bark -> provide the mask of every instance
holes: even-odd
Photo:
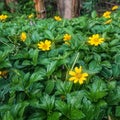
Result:
[[[57,0],[57,3],[58,13],[62,18],[64,16],[65,6],[64,1],[66,0]]]
[[[37,18],[45,18],[46,16],[46,12],[44,2],[44,0],[33,0],[35,4],[35,6],[36,14]]]
[[[82,0],[57,0],[57,2],[58,12],[60,16],[65,18],[70,19],[74,17],[77,17],[79,15],[80,11],[81,7],[80,9],[81,5],[80,7],[80,1]]]
[[[64,18],[71,19],[72,17],[72,0],[65,0],[64,3],[65,5]]]

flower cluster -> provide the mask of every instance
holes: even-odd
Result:
[[[66,33],[63,37],[63,41],[64,40],[66,44],[69,44],[69,40],[71,39],[71,35],[67,34]]]
[[[22,32],[20,36],[21,41],[25,42],[24,41],[26,40],[27,36],[25,32]]]
[[[63,19],[59,16],[55,16],[54,19],[57,21],[61,21]]]
[[[7,19],[9,17],[6,15],[2,15],[4,14],[0,15],[0,21],[3,21]]]
[[[106,18],[110,18],[111,16],[111,11],[107,11],[103,13],[103,17]],[[118,7],[116,4],[115,6],[113,6],[111,10],[113,11],[119,8]]]
[[[91,45],[97,46],[102,43],[104,42],[104,38],[100,38],[100,35],[99,34],[95,34],[90,37],[89,38],[88,43]]]
[[[111,13],[110,11],[107,11],[103,13],[103,17],[108,18],[112,17],[111,16],[110,17]]]
[[[88,75],[88,73],[83,72],[82,67],[81,65],[78,69],[78,67],[75,67],[74,71],[72,70],[69,71],[69,75],[71,76],[69,79],[69,81],[73,81],[74,83],[78,83],[83,84],[86,79],[86,78]]]
[[[47,40],[46,39],[43,43],[42,41],[37,44],[39,49],[43,50],[41,51],[46,51],[50,50],[51,45],[51,41]]]

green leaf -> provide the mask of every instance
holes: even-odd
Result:
[[[72,109],[70,112],[70,119],[73,120],[79,120],[85,117],[84,113],[81,111],[76,109]]]
[[[96,18],[97,16],[97,12],[95,11],[94,10],[91,14],[92,19],[93,18]]]
[[[114,88],[114,91],[110,92],[110,93],[107,99],[110,105],[118,105],[118,104],[120,101],[120,91],[119,93],[120,89],[120,86],[117,86],[115,90]]]
[[[95,53],[94,54],[94,58],[96,62],[101,62],[101,56],[99,54]]]
[[[27,66],[31,65],[31,61],[27,60],[24,60],[22,63],[23,66]]]
[[[38,61],[38,57],[39,51],[38,49],[30,49],[29,52],[30,57],[32,60],[33,65],[36,66]]]
[[[115,111],[115,115],[116,117],[120,117],[120,106],[117,106]]]
[[[106,61],[102,61],[101,64],[103,66],[109,68],[111,68],[111,64],[110,61],[104,60]]]
[[[120,54],[117,54],[115,57],[115,62],[116,64],[120,64]]]
[[[95,74],[100,72],[102,68],[100,64],[98,64],[98,62],[93,60],[93,62],[92,60],[89,64],[89,73],[91,74]]]
[[[59,61],[51,61],[47,66],[47,76],[49,76],[53,73],[56,68],[57,62]]]
[[[46,94],[47,95],[44,95],[41,99],[41,105],[40,103],[39,107],[47,111],[48,112],[52,111],[53,107],[54,109],[55,103],[55,97],[54,96],[50,96]]]
[[[40,36],[37,31],[33,31],[32,34],[32,40],[35,42],[39,42]]]
[[[70,92],[72,88],[73,83],[68,81],[65,81],[63,82],[59,80],[56,82],[56,90],[57,88],[56,94],[65,95],[68,93],[70,93]]]
[[[46,114],[42,111],[36,112],[38,111],[32,113],[28,116],[25,117],[28,117],[28,120],[44,120],[46,118]]]
[[[88,87],[90,91],[91,92],[87,92],[89,97],[92,101],[96,102],[100,99],[107,95],[107,91],[106,84],[101,80],[96,78],[91,86],[88,86]]]
[[[112,77],[112,69],[106,68],[108,67],[103,67],[100,73],[101,75],[102,76],[106,78],[107,79]]]
[[[14,116],[21,118],[23,117],[23,115],[25,108],[30,104],[26,101],[19,103],[12,106],[11,110]]]
[[[84,95],[85,97],[85,93],[82,89],[81,91],[75,91],[71,93],[67,94],[67,103],[71,105],[71,108],[77,108],[77,109],[81,107],[81,105]]]
[[[109,46],[114,46],[118,44],[119,44],[119,39],[116,39],[112,40],[109,44],[111,45]]]
[[[45,91],[48,95],[49,94],[53,91],[55,85],[55,81],[53,80],[48,80],[46,84]]]
[[[54,36],[52,32],[48,30],[46,30],[44,34],[46,39],[53,40],[54,40]]]
[[[105,100],[101,100],[98,102],[98,106],[101,108],[106,108],[108,104],[107,103]]]
[[[44,69],[40,69],[39,71],[35,71],[31,76],[30,79],[30,83],[36,82],[37,81],[42,80],[45,75],[45,73],[46,73]]]
[[[57,100],[55,103],[56,109],[58,110],[65,115],[67,115],[67,114],[70,109],[66,103],[60,100]]]
[[[4,115],[2,120],[14,120],[14,119],[11,113],[9,112],[11,111],[6,111]]]
[[[53,112],[55,113],[50,114],[50,116],[48,116],[47,120],[59,120],[59,119],[61,115],[61,113],[57,112]]]
[[[120,74],[120,69],[119,71],[120,65],[120,64],[114,64],[113,63],[112,68],[113,77],[118,77]]]
[[[36,66],[37,64],[39,51],[40,50],[37,49],[33,50],[32,55],[33,65]]]
[[[11,65],[10,61],[4,61],[0,63],[0,69],[5,68],[12,67],[12,63]]]
[[[7,50],[3,51],[5,52],[0,51],[0,62],[1,62],[5,60],[9,53],[9,51]]]
[[[116,86],[117,82],[115,81],[110,81],[108,84],[108,89],[113,90],[117,87]]]

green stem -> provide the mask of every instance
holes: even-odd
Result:
[[[79,51],[76,55],[75,59],[70,70],[74,70],[73,69],[79,57]],[[65,77],[66,81],[68,77],[68,71],[66,74],[66,79]]]
[[[72,71],[75,65],[77,60],[78,60],[79,56],[79,52],[78,52],[72,65],[71,69]]]

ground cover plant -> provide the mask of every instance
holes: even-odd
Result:
[[[96,12],[92,12],[91,17],[83,16],[69,20],[64,19],[58,16],[48,19],[41,20],[34,18],[33,14],[28,16],[24,15],[20,17],[14,17],[3,14],[0,15],[0,120],[119,120],[120,118],[120,70],[120,11],[118,6],[114,6],[111,11],[107,11],[100,16],[98,16]]]

